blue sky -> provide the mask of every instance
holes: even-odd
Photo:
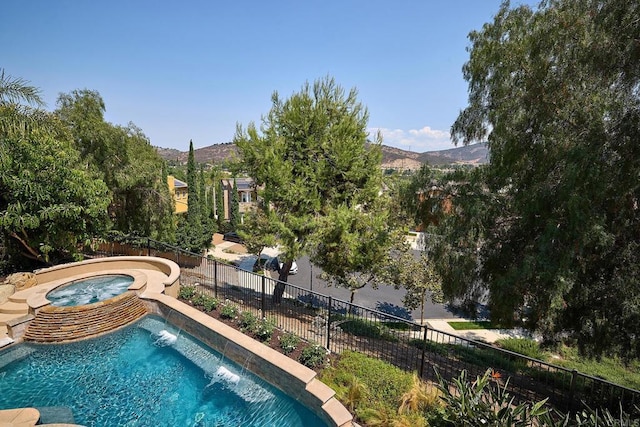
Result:
[[[284,98],[300,90],[303,84],[330,75],[345,89],[358,88],[359,100],[368,108],[370,130],[380,129],[386,145],[419,152],[452,148],[448,132],[460,110],[467,105],[467,85],[460,70],[468,57],[468,33],[490,21],[500,7],[500,0],[431,0],[383,1],[373,0],[277,1],[188,1],[132,0],[123,1],[3,0],[0,30],[0,66],[11,76],[24,78],[41,89],[49,110],[53,110],[59,93],[85,88],[99,91],[106,104],[105,119],[117,125],[132,122],[141,128],[155,146],[187,150],[190,139],[196,148],[232,141],[237,123],[258,122],[271,108],[271,95],[276,90]],[[535,5],[537,1],[523,0],[511,2]]]

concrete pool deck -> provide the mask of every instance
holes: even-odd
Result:
[[[134,276],[134,282],[129,288],[130,292],[135,292],[146,308],[147,312],[159,315],[219,352],[224,352],[225,356],[244,366],[294,399],[304,404],[329,426],[346,427],[354,425],[352,415],[335,397],[335,392],[316,378],[316,372],[227,325],[178,300],[180,269],[174,262],[163,258],[127,256],[97,259],[58,266],[36,272],[38,285],[10,296],[9,307],[13,312],[7,313],[13,320],[7,321],[4,317],[10,338],[18,342],[22,341],[26,330],[41,311],[50,306],[45,295],[52,289],[73,280],[116,270],[121,274]],[[17,424],[10,419],[20,414],[34,414],[27,408],[21,408],[4,416],[0,412],[0,425],[33,426],[39,421]],[[79,307],[84,308],[95,305],[109,306],[109,301],[123,298],[115,297],[108,300]]]

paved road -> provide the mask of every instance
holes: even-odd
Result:
[[[354,304],[375,309],[404,318],[420,319],[420,309],[410,311],[403,307],[402,298],[406,292],[402,289],[397,290],[391,286],[382,286],[377,289],[367,286],[356,292]],[[350,290],[343,288],[329,287],[325,282],[317,277],[321,271],[318,267],[311,264],[308,257],[304,257],[297,260],[299,271],[296,275],[289,275],[288,282],[292,284],[343,300],[348,302],[350,298]],[[425,319],[446,319],[459,317],[445,305],[432,303],[428,300],[425,306],[424,315]]]

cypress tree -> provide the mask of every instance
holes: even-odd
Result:
[[[235,177],[233,183],[231,190],[230,201],[231,206],[230,207],[230,217],[229,219],[233,230],[235,230],[240,223],[239,201],[238,196],[237,187]]]

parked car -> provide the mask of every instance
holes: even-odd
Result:
[[[228,232],[223,235],[223,240],[232,242],[242,244],[244,243],[243,239],[235,232]]]
[[[298,267],[296,261],[294,260],[288,273],[293,275],[298,273]],[[283,264],[281,261],[280,263],[280,268],[284,267],[283,266]]]
[[[263,261],[265,256],[266,255],[261,255],[261,260],[264,264],[266,269],[271,271],[275,271],[279,272],[282,268],[284,264],[277,257],[273,257]],[[293,275],[298,273],[298,266],[295,260],[292,263],[289,273]]]

